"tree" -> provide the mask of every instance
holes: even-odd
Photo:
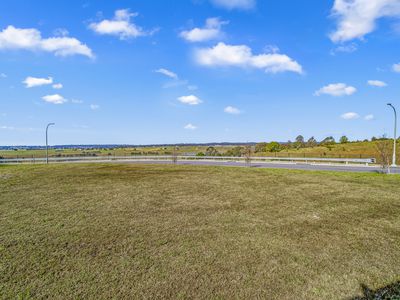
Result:
[[[215,149],[215,148],[211,146],[207,148],[205,154],[207,156],[217,156],[219,154],[217,149]]]
[[[312,136],[313,137],[309,138],[306,144],[307,147],[312,147],[312,148],[318,145],[318,143],[314,137]]]
[[[340,143],[343,144],[350,142],[349,141],[349,140],[346,136],[342,136],[340,139]]]
[[[335,139],[331,136],[327,137],[320,143],[325,146],[334,145],[336,143]]]
[[[251,163],[251,156],[252,152],[251,145],[246,145],[243,150],[243,154],[245,158],[245,162],[249,167]]]
[[[304,144],[304,137],[302,135],[298,135],[296,138],[296,142],[299,143]]]
[[[379,139],[375,144],[379,157],[379,161],[383,170],[388,173],[390,171],[389,167],[390,163],[390,156],[392,149],[390,140],[387,140],[384,135],[383,138]]]
[[[295,140],[294,145],[295,148],[300,149],[298,148],[303,148],[305,145],[304,137],[302,135],[298,135]]]
[[[233,148],[228,150],[225,154],[227,156],[241,157],[243,152],[243,148],[239,146]]]
[[[258,153],[262,152],[266,152],[267,144],[268,143],[262,142],[261,143],[257,143],[255,146],[255,152]]]
[[[176,147],[173,147],[171,159],[172,159],[172,163],[175,164],[177,164],[178,158],[178,151],[177,153],[178,147],[174,146]]]
[[[277,152],[281,151],[281,145],[277,142],[270,142],[267,146],[267,151],[272,152]]]

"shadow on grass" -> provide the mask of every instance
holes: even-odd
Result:
[[[361,287],[363,291],[363,296],[358,296],[350,298],[349,300],[400,300],[400,281],[396,282],[381,288],[374,290],[369,289],[366,285],[362,284]]]

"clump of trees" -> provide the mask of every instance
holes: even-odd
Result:
[[[281,143],[274,141],[267,143],[265,142],[257,143],[255,147],[255,153],[275,152],[279,152],[286,149],[292,149],[313,148],[319,146],[326,146],[330,151],[337,142],[333,136],[329,136],[318,142],[313,135],[306,141],[303,135],[298,135],[293,143],[290,139],[287,143]],[[342,144],[351,143],[347,136],[343,135],[339,140],[339,143]]]
[[[228,150],[224,155],[227,156],[241,157],[244,151],[244,148],[240,146],[238,146]]]

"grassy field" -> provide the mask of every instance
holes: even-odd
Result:
[[[361,285],[374,289],[393,284],[400,279],[400,177],[394,175],[312,172],[243,168],[146,165],[79,165],[0,166],[0,298],[101,299],[168,298],[195,299],[346,299],[362,294]]]
[[[103,148],[95,149],[49,149],[49,156],[53,157],[58,156],[76,156],[85,155],[108,156],[110,155],[115,156],[146,155],[170,155],[174,150],[174,146],[165,146],[155,147],[147,146],[145,147],[129,148],[131,147],[123,148],[119,148],[107,149]],[[19,149],[17,150],[0,150],[0,157],[8,158],[25,157],[23,158],[40,157],[45,157],[46,153],[45,150],[31,150]],[[181,146],[177,151],[178,154],[183,155],[190,153],[191,154],[196,154],[199,152],[205,152],[208,146]],[[216,146],[216,148],[221,154],[234,147],[232,146]]]

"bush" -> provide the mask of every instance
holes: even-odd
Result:
[[[278,152],[282,150],[281,145],[277,142],[272,142],[267,145],[267,151],[272,152]]]

